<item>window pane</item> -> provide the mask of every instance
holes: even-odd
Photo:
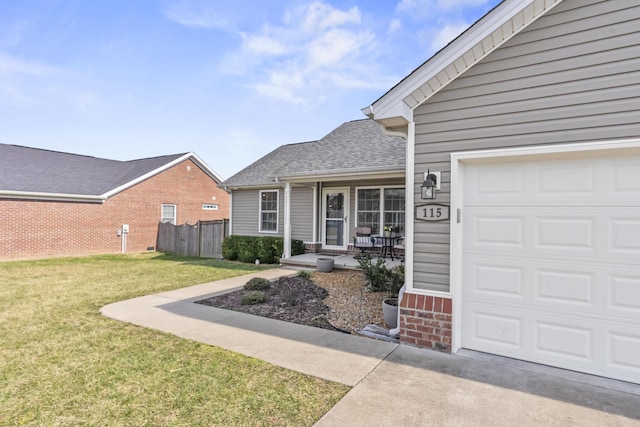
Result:
[[[405,219],[405,190],[401,188],[390,188],[384,190],[384,225],[394,227],[394,231],[397,233],[403,234],[405,230],[404,217]]]
[[[358,189],[357,224],[358,227],[370,227],[374,234],[380,232],[380,189]]]
[[[277,229],[277,214],[275,213],[267,213],[263,212],[262,214],[261,229],[263,231],[276,231]]]

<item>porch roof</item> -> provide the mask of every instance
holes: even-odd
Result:
[[[403,175],[405,168],[406,141],[403,137],[387,135],[379,124],[369,119],[346,122],[318,141],[307,142],[284,145],[271,152],[223,182],[222,186],[226,188],[256,187],[273,185],[275,180],[295,180],[302,181],[319,180],[358,175],[367,176],[389,174]]]

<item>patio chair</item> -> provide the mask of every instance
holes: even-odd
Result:
[[[354,240],[353,244],[354,248],[360,249],[361,253],[356,256],[356,257],[365,255],[365,251],[373,249],[375,246],[375,239],[371,235],[371,227],[355,227]]]

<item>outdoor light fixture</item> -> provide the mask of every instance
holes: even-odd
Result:
[[[425,179],[421,187],[421,199],[435,199],[437,183],[437,176],[429,171],[425,175]]]

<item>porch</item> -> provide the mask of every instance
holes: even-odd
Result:
[[[346,269],[355,270],[359,269],[359,264],[357,259],[351,254],[336,254],[314,253],[304,253],[306,254],[297,255],[281,259],[282,267],[315,268],[318,258],[329,258],[334,260],[334,268],[339,269]],[[391,268],[402,264],[402,260],[396,258],[392,260],[389,258],[384,258],[386,267]]]

